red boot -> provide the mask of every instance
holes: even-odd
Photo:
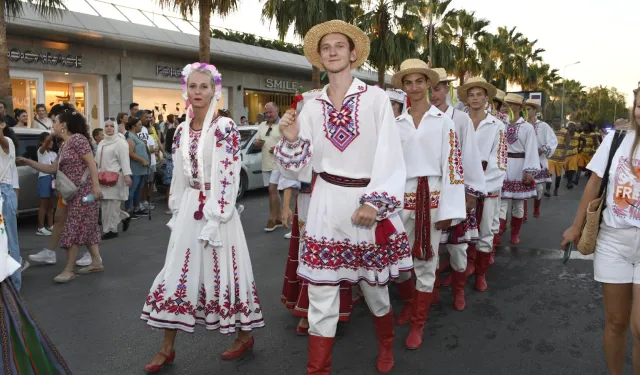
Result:
[[[465,308],[465,300],[464,291],[466,284],[467,277],[465,272],[459,272],[453,271],[453,295],[454,299],[453,306],[455,310],[459,311],[463,311]]]
[[[488,286],[486,280],[486,275],[492,254],[493,253],[484,253],[479,251],[477,254],[476,263],[475,286],[476,290],[483,292],[487,290]]]
[[[307,375],[330,375],[332,356],[332,349],[335,338],[331,337],[324,337],[309,335],[308,354]]]
[[[393,312],[389,310],[389,313],[381,317],[374,317],[374,323],[378,339],[379,353],[377,361],[377,370],[381,373],[387,373],[391,371],[394,365],[393,349],[394,331]]]
[[[467,266],[465,272],[465,273],[467,277],[475,273],[475,269],[476,253],[477,249],[476,248],[476,244],[470,244],[468,245],[467,254]]]
[[[500,239],[501,238],[496,236],[498,235],[495,235],[494,238],[492,250],[490,258],[489,264],[494,264],[495,260],[496,246],[499,245],[500,245],[501,241],[499,241]]]
[[[436,269],[436,276],[434,284],[433,294],[433,298],[431,300],[431,305],[435,305],[440,303],[439,291],[441,284],[440,276],[440,272]]]
[[[396,323],[399,325],[405,325],[409,323],[414,300],[415,284],[413,278],[400,283],[397,283],[396,286],[401,297],[403,301],[403,307],[398,315]]]
[[[514,244],[518,244],[520,243],[519,236],[520,230],[523,222],[523,218],[520,218],[512,217],[511,224],[511,243]]]
[[[447,287],[452,285],[452,273],[449,273],[449,275],[443,278],[440,283],[442,284],[440,285]]]
[[[439,258],[441,259],[441,261],[438,270],[440,272],[445,272],[451,268],[450,257],[448,256],[443,256]]]
[[[536,218],[540,217],[540,208],[541,200],[535,199],[534,202],[534,212],[533,216]]]
[[[524,214],[523,221],[525,222],[527,221],[528,211],[528,200],[524,200],[524,207],[523,205],[524,210]]]
[[[499,229],[499,234],[504,234],[502,233],[506,232],[507,226],[506,219],[499,219],[500,224]]]
[[[433,298],[433,293],[416,291],[416,294],[414,302],[414,308],[412,314],[409,334],[405,342],[406,347],[411,350],[417,349],[422,345],[423,331],[428,315],[432,298]]]

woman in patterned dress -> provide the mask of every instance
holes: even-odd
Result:
[[[164,365],[172,363],[175,357],[174,345],[177,330],[192,333],[197,323],[209,330],[218,330],[224,334],[238,333],[236,341],[222,354],[222,359],[234,359],[253,347],[254,341],[251,331],[264,325],[245,237],[235,203],[240,180],[241,161],[239,153],[240,135],[234,122],[226,117],[216,115],[215,107],[221,95],[221,76],[213,65],[195,63],[186,66],[183,71],[182,85],[190,116],[175,131],[173,146],[173,159],[174,167],[169,201],[172,217],[168,225],[172,230],[164,266],[156,278],[144,305],[141,317],[150,326],[164,329],[164,340],[161,350],[145,367],[146,372],[158,372]]]

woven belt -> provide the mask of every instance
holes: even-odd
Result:
[[[197,182],[190,182],[190,187],[196,190],[200,190],[201,186],[201,184],[200,183],[196,181]],[[211,184],[209,183],[205,183],[205,190],[210,190],[211,186]]]
[[[525,158],[525,153],[514,153],[508,152],[510,153],[507,153],[508,158]]]
[[[323,172],[319,174],[322,179],[331,184],[344,187],[358,187],[360,188],[369,186],[370,179],[352,179],[344,177],[334,175]]]

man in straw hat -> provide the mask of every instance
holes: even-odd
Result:
[[[406,101],[406,94],[402,90],[396,89],[387,89],[386,92],[389,97],[393,109],[394,117],[398,117],[407,108]]]
[[[461,154],[453,120],[428,102],[428,88],[438,83],[439,77],[436,72],[428,68],[426,63],[416,58],[403,61],[399,70],[392,78],[392,85],[406,91],[412,106],[395,121],[400,135],[407,172],[407,179],[404,196],[404,209],[401,213],[402,220],[407,231],[414,259],[414,268],[417,280],[415,285],[409,272],[404,273],[395,281],[405,305],[398,317],[398,324],[410,323],[410,331],[405,343],[408,349],[416,349],[421,347],[424,327],[430,307],[435,297],[434,288],[439,257],[438,253],[441,231],[448,228],[453,220],[462,221],[466,216],[464,194],[464,183]]]
[[[308,374],[330,374],[332,348],[339,316],[339,284],[343,281],[359,284],[374,319],[379,351],[377,370],[384,373],[389,372],[394,364],[393,352],[394,322],[386,284],[399,276],[400,272],[412,270],[412,260],[407,236],[398,213],[402,208],[406,171],[400,142],[390,101],[382,89],[370,86],[352,77],[351,72],[367,59],[370,43],[366,34],[356,27],[336,19],[313,27],[304,37],[304,55],[315,66],[328,72],[329,83],[315,99],[307,102],[299,116],[291,109],[281,118],[280,125],[284,139],[278,144],[275,154],[284,176],[310,182],[312,170],[317,173],[309,208],[297,273],[309,283],[309,345]]]
[[[552,180],[552,176],[549,169],[548,159],[553,155],[558,144],[558,140],[553,130],[547,123],[542,121],[538,118],[538,114],[542,109],[541,105],[529,98],[525,103],[525,107],[528,118],[528,122],[533,125],[536,134],[538,151],[540,162],[540,171],[534,177],[536,184],[536,189],[537,195],[534,201],[534,212],[533,217],[540,217],[540,206],[543,195],[549,197],[551,196],[550,192],[550,188]]]
[[[475,268],[475,256],[476,250],[475,243],[478,238],[478,230],[476,216],[477,199],[484,197],[486,193],[485,180],[473,124],[467,113],[452,107],[453,93],[451,83],[452,79],[448,78],[446,71],[441,68],[434,69],[439,75],[439,83],[433,86],[431,92],[431,103],[446,115],[454,121],[457,137],[459,141],[462,155],[466,196],[465,200],[466,204],[467,216],[466,220],[442,232],[441,243],[445,244],[450,256],[452,271],[450,279],[443,280],[443,285],[452,285],[454,296],[454,309],[461,311],[465,308],[464,288],[467,276],[473,273]],[[466,100],[460,100],[461,103],[466,103]],[[471,259],[467,263],[467,256]]]
[[[504,103],[504,99],[506,94],[503,90],[497,89],[496,92],[496,96],[492,100],[492,107],[491,114],[505,124],[508,123],[507,107]]]
[[[499,230],[500,194],[507,167],[507,146],[505,138],[505,125],[493,115],[485,111],[485,105],[496,93],[496,88],[481,77],[471,77],[459,89],[460,99],[468,103],[470,110],[469,115],[471,119],[479,152],[478,158],[481,162],[487,194],[483,198],[479,198],[476,210],[479,232],[476,248],[475,265],[475,288],[479,291],[487,291],[486,275],[494,248],[493,244],[494,236]],[[473,259],[469,258],[467,262],[471,263]]]
[[[536,196],[536,190],[534,178],[540,168],[536,135],[533,126],[524,120],[520,115],[524,102],[524,98],[518,94],[508,93],[504,100],[508,108],[510,122],[506,128],[506,138],[508,145],[508,152],[507,173],[503,183],[500,212],[500,236],[506,229],[506,221],[508,214],[509,206],[511,206],[511,243],[516,244],[520,243],[519,234],[523,222],[525,200],[530,199]]]

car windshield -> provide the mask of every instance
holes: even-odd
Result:
[[[240,130],[241,140],[241,149],[245,149],[248,146],[249,142],[257,131],[258,130],[250,129],[241,130],[243,129]]]
[[[18,134],[18,147],[16,151],[16,156],[20,156],[31,159],[37,161],[37,151],[40,146],[39,135],[32,135]]]

